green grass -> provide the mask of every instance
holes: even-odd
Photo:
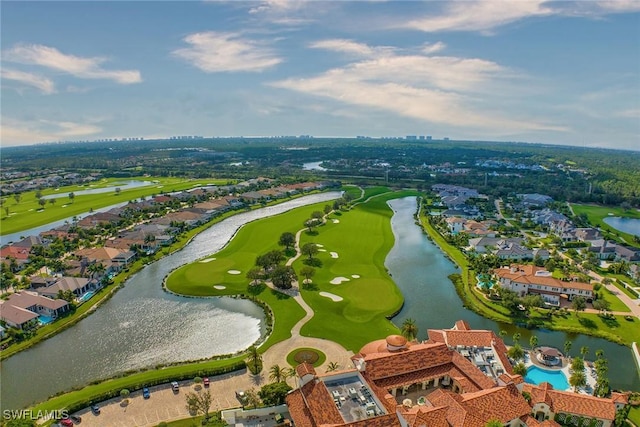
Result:
[[[628,415],[628,419],[633,422],[636,426],[640,426],[640,406],[632,406],[630,410]]]
[[[62,187],[55,191],[54,187],[41,190],[42,195],[65,194],[83,190],[113,186],[131,180],[159,181],[149,186],[129,189],[123,188],[119,194],[114,193],[108,193],[85,195],[76,195],[72,203],[68,197],[59,198],[53,206],[48,201],[42,210],[35,197],[36,191],[22,192],[19,204],[11,197],[6,197],[3,207],[0,213],[2,216],[0,224],[2,235],[11,234],[77,215],[111,205],[157,194],[187,189],[206,184],[225,184],[228,180],[212,179],[204,179],[192,180],[180,178],[152,177],[135,177],[133,178],[106,178],[92,184],[83,186],[78,185]],[[4,207],[9,207],[10,217],[6,216]]]
[[[301,331],[301,335],[334,340],[349,350],[357,351],[365,344],[393,333],[398,333],[398,329],[387,319],[401,307],[403,300],[402,294],[389,276],[384,266],[384,261],[394,242],[389,220],[393,212],[386,204],[386,200],[417,194],[414,192],[398,192],[372,199],[367,203],[361,204],[339,216],[332,215],[326,225],[320,227],[318,236],[302,235],[301,244],[311,242],[322,244],[325,251],[316,256],[322,263],[322,267],[316,269],[312,287],[302,290],[302,296],[315,312],[314,317],[304,325]],[[330,292],[344,298],[339,303],[319,295],[320,291]],[[350,281],[337,285],[330,284],[330,280],[340,276],[350,278]],[[302,257],[293,264],[297,270],[304,265]],[[330,252],[338,253],[339,258],[332,258]],[[353,274],[360,275],[357,279],[351,278]],[[340,223],[333,223],[333,219],[337,219]]]
[[[610,311],[619,312],[630,312],[630,309],[614,294],[603,286],[599,292],[602,298],[610,303]]]
[[[389,187],[381,186],[377,186],[375,187],[368,187],[364,188],[364,195],[362,199],[362,201],[366,200],[371,197],[386,193],[390,192],[391,191]]]
[[[611,207],[594,205],[574,204],[570,204],[575,214],[578,215],[583,213],[587,215],[589,222],[594,225],[608,231],[614,235],[618,235],[627,243],[636,246],[639,244],[634,241],[634,236],[615,229],[606,224],[602,219],[609,217],[611,212],[615,216],[640,219],[640,211],[633,209],[629,210],[625,210],[619,207]]]
[[[314,348],[303,347],[301,348],[297,348],[292,351],[287,355],[286,359],[288,364],[294,368],[300,364],[295,359],[296,354],[301,351],[312,351],[318,355],[318,359],[313,365],[314,367],[318,367],[322,365],[326,360],[326,356],[323,352],[319,350]]]
[[[198,416],[196,417],[187,418],[166,423],[166,427],[201,427],[202,425],[203,416]],[[210,412],[210,418],[213,414],[213,416],[204,427],[223,427],[229,425],[220,419],[219,413],[211,414]]]

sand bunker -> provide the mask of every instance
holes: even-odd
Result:
[[[234,275],[238,275],[241,274],[241,271],[237,270],[228,270],[228,274]]]
[[[337,252],[330,252],[331,257],[334,258],[338,258],[339,256]]]
[[[320,252],[327,252],[327,250],[325,249],[321,249],[323,248],[317,250]]]
[[[361,277],[361,276],[357,274],[354,274],[350,276],[353,277],[351,278],[357,279]]]
[[[198,262],[202,263],[206,263],[216,260],[216,258],[209,258],[207,259],[205,259]]]
[[[213,287],[216,289],[221,290],[226,289],[226,286],[220,285],[214,285]]]
[[[325,292],[320,292],[319,295],[325,297],[330,298],[332,301],[337,302],[342,301],[343,299],[343,298],[337,295],[331,293]]]
[[[345,277],[339,276],[340,277],[336,277],[330,281],[331,284],[338,285],[342,283],[343,282],[347,282],[351,280]]]
[[[335,224],[336,224],[340,222],[338,219],[334,219],[331,221]]]

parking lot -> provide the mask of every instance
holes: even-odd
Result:
[[[190,415],[186,408],[186,393],[196,391],[192,380],[179,382],[181,388],[176,395],[168,384],[150,388],[151,394],[149,399],[143,399],[141,390],[130,393],[128,405],[122,406],[120,397],[103,402],[99,405],[101,411],[100,415],[95,415],[87,408],[74,414],[82,417],[82,426],[109,427],[148,427],[155,426],[162,421],[166,421],[189,417]],[[246,370],[215,377],[209,388],[212,396],[211,412],[241,406],[235,396],[235,390],[243,390],[255,386]]]

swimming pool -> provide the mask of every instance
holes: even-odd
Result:
[[[569,384],[565,375],[562,371],[556,370],[552,371],[543,369],[536,366],[532,366],[527,369],[527,372],[525,378],[525,382],[538,385],[543,382],[547,382],[551,384],[555,390],[563,391],[570,389]]]
[[[85,302],[86,301],[92,297],[95,293],[94,291],[89,291],[83,295],[77,300],[81,303]]]
[[[41,325],[46,325],[50,323],[54,320],[52,317],[44,315],[39,315],[38,320]]]
[[[491,280],[490,276],[485,274],[480,274],[476,276],[477,282],[477,287],[480,289],[484,288],[488,289],[492,288],[494,284]]]

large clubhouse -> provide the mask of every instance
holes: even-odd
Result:
[[[465,321],[458,321],[452,329],[428,331],[428,340],[421,343],[408,341],[401,336],[395,335],[367,344],[351,358],[354,368],[323,374],[317,373],[311,365],[305,363],[297,367],[298,388],[291,392],[286,398],[293,423],[299,427],[342,426],[373,427],[483,427],[490,421],[498,421],[501,425],[512,427],[578,425],[605,427],[612,426],[617,411],[625,407],[629,395],[613,392],[610,398],[602,398],[566,391],[555,390],[548,382],[537,385],[525,383],[523,377],[514,373],[503,340],[492,331],[471,329]]]

